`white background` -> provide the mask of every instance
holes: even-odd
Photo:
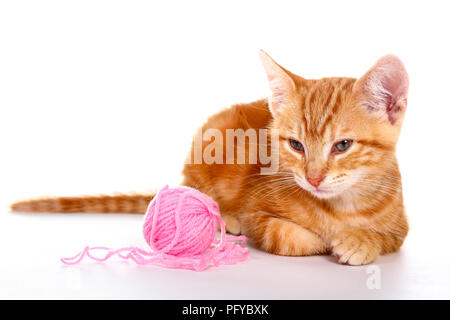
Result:
[[[446,1],[271,1],[160,1],[4,1],[0,2],[0,200],[2,207],[0,214],[0,298],[446,298],[450,298],[448,239],[449,211],[448,203],[449,105],[448,90],[450,69],[449,8]],[[402,59],[410,75],[409,105],[398,150],[411,231],[401,253],[383,257],[375,263],[381,270],[382,290],[370,290],[366,288],[367,268],[339,266],[331,257],[292,258],[275,257],[252,249],[249,261],[239,266],[224,267],[199,274],[185,271],[135,267],[131,264],[84,265],[73,268],[62,268],[57,258],[69,255],[87,244],[122,245],[143,243],[139,232],[142,216],[55,215],[21,215],[8,212],[7,204],[16,199],[45,195],[64,195],[119,191],[142,191],[180,182],[182,165],[194,131],[213,113],[234,103],[256,100],[269,94],[266,79],[257,52],[262,48],[287,69],[307,78],[334,76],[360,77],[382,54],[394,53]]]

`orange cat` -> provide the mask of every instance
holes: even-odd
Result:
[[[271,253],[282,255],[311,255],[331,253],[342,263],[357,265],[371,263],[380,255],[398,250],[407,235],[408,225],[403,206],[401,180],[395,155],[395,149],[407,103],[408,77],[402,62],[393,55],[383,56],[361,79],[345,78],[326,78],[318,80],[307,80],[284,69],[261,50],[261,57],[272,93],[269,98],[246,104],[235,105],[211,117],[202,128],[202,133],[209,130],[221,136],[207,137],[193,142],[191,155],[183,171],[184,177],[183,185],[193,187],[209,195],[218,202],[229,233],[248,235],[258,247]],[[18,202],[11,206],[16,211],[77,212],[144,212],[152,195],[121,195],[115,196],[70,197],[41,199]],[[260,169],[268,168],[268,162],[263,163],[261,155],[251,158],[255,146],[268,149],[271,159],[276,162],[277,168],[268,174]],[[264,129],[269,133],[266,141],[259,135],[255,141],[246,133],[258,132]],[[196,161],[195,156],[209,154],[216,161]],[[229,135],[231,129],[244,131],[244,140],[239,141],[239,135]],[[212,148],[210,140],[218,144]]]

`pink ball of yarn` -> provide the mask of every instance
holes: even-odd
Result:
[[[160,190],[157,196],[149,205],[144,221],[143,229],[144,237],[148,244],[154,252],[159,252],[176,256],[191,256],[200,254],[210,247],[214,240],[218,226],[217,220],[220,216],[219,208],[216,202],[206,195],[194,189],[186,187],[182,187],[170,188],[167,186]]]
[[[73,265],[80,262],[86,257],[98,262],[103,262],[115,256],[126,260],[130,259],[140,265],[157,265],[170,268],[178,268],[202,271],[213,265],[232,264],[244,261],[248,254],[248,249],[243,247],[248,239],[244,236],[237,236],[227,235],[225,231],[225,223],[221,217],[218,204],[211,198],[197,190],[186,187],[179,187],[171,188],[164,186],[150,203],[145,216],[143,230],[144,237],[152,251],[147,251],[134,246],[115,249],[104,247],[93,247],[87,246],[74,257],[60,259],[64,264]],[[216,232],[220,224],[220,238],[216,240]],[[107,252],[104,256],[93,255],[98,251]]]

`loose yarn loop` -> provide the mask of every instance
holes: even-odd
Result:
[[[203,271],[212,265],[233,264],[246,260],[249,250],[241,246],[247,243],[246,236],[234,236],[226,234],[224,222],[220,215],[218,204],[208,196],[197,190],[187,187],[179,187],[171,188],[164,186],[149,204],[144,220],[143,231],[144,238],[152,251],[146,251],[136,247],[126,247],[116,250],[105,247],[88,247],[73,257],[60,259],[65,264],[70,265],[77,264],[87,257],[98,262],[104,262],[113,256],[117,256],[125,260],[130,259],[140,265],[152,264],[170,268],[177,268]],[[103,257],[93,256],[92,251],[107,251]],[[218,224],[220,225],[220,238],[216,239]]]

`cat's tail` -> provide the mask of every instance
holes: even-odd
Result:
[[[36,212],[59,213],[78,213],[82,212],[91,213],[131,213],[142,214],[146,212],[149,203],[156,194],[156,192],[144,194],[126,194],[104,195],[69,197],[49,197],[18,201],[10,205],[10,210],[17,212]]]

